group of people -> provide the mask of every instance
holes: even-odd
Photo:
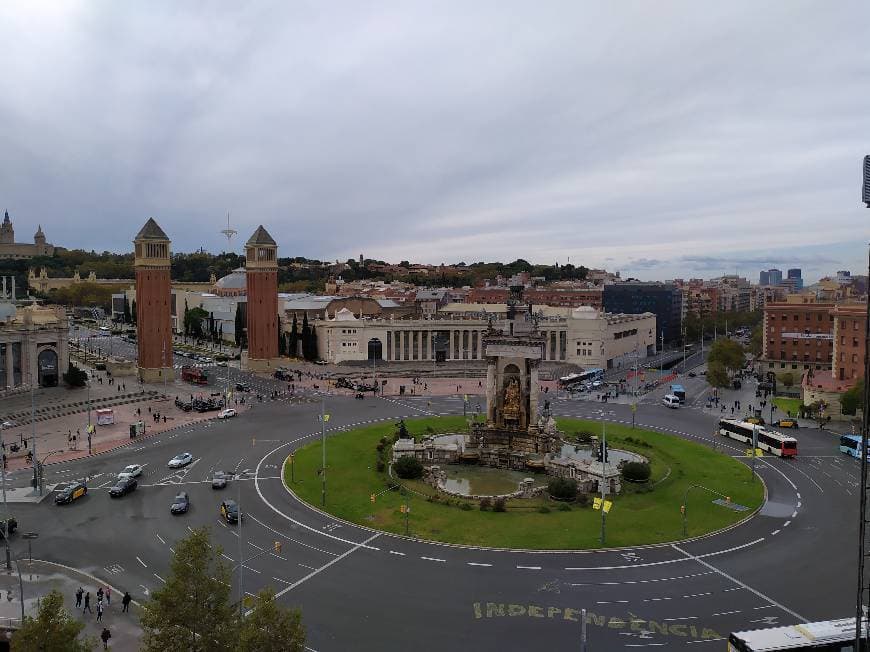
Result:
[[[104,607],[104,600],[107,607],[111,604],[111,598],[112,590],[111,586],[106,585],[105,590],[102,586],[97,589],[96,596],[97,600],[96,607],[96,622],[102,622]],[[75,604],[76,609],[82,608],[82,615],[86,612],[93,614],[91,607],[91,591],[86,591],[80,586],[75,594],[76,601]],[[128,613],[132,598],[129,592],[125,592],[121,600],[122,606],[122,613]],[[100,637],[104,645],[104,649],[108,649],[108,641],[111,637],[111,633],[108,628],[104,627]]]

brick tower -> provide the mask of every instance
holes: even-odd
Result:
[[[268,370],[279,364],[278,351],[278,329],[277,244],[261,224],[245,245],[246,262],[248,370]]]
[[[136,278],[136,309],[139,375],[142,382],[162,382],[174,379],[171,324],[170,240],[153,218],[149,219],[134,239],[134,266]]]

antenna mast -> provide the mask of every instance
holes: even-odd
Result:
[[[232,252],[232,244],[231,246],[232,238],[237,234],[237,230],[233,229],[230,224],[230,214],[228,211],[227,216],[227,227],[219,232],[228,239],[228,251]]]

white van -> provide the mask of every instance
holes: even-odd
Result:
[[[664,405],[670,408],[676,409],[680,407],[680,401],[678,397],[672,394],[668,394],[663,397],[662,402]]]

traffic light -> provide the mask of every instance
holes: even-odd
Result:
[[[277,555],[281,553],[282,545],[280,541],[275,541],[274,544],[274,551]]]
[[[370,500],[373,505],[376,501],[376,496],[374,493],[370,495]]]

